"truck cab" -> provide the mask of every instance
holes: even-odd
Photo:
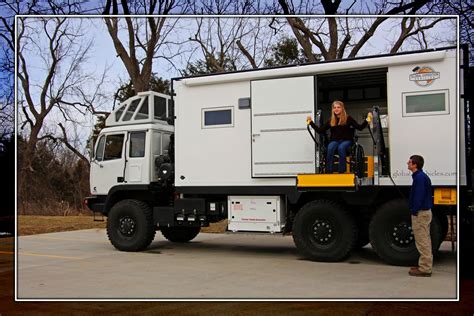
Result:
[[[114,195],[119,194],[123,195],[133,191],[137,192],[145,189],[149,186],[160,182],[159,171],[160,165],[155,162],[162,160],[170,162],[169,155],[170,150],[173,146],[172,141],[174,130],[173,122],[170,118],[173,112],[173,104],[170,96],[148,90],[128,99],[119,105],[106,119],[106,126],[100,133],[94,146],[91,160],[90,183],[90,190],[93,196],[87,199],[88,205],[95,211],[107,214],[106,200],[114,199]]]

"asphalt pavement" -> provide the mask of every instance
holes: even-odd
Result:
[[[191,243],[179,244],[168,242],[158,231],[154,241],[146,251],[136,253],[118,252],[109,242],[104,229],[91,229],[79,231],[54,233],[18,237],[17,296],[18,300],[57,299],[210,299],[290,299],[382,299],[418,300],[427,299],[457,299],[456,252],[451,252],[451,242],[444,242],[434,262],[433,276],[429,278],[409,277],[407,267],[390,266],[381,261],[369,246],[353,252],[346,261],[335,263],[312,262],[302,257],[296,249],[291,236],[239,234],[200,234]]]

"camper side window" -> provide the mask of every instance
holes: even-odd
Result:
[[[223,108],[205,109],[202,110],[202,128],[223,127],[228,127],[233,126],[233,114],[232,107]]]
[[[448,97],[448,90],[435,90],[419,93],[421,92],[417,92],[403,93],[403,116],[437,115],[449,114]]]

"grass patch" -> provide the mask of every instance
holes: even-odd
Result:
[[[80,230],[85,229],[102,228],[106,228],[106,217],[104,222],[94,222],[92,216],[48,216],[26,215],[18,215],[18,231],[20,236],[57,232]],[[209,227],[203,227],[201,232],[208,233],[220,233],[225,232],[227,225],[227,220],[225,220],[220,222],[211,224]]]
[[[18,218],[18,234],[21,236],[55,232],[70,231],[97,228],[106,228],[106,222],[94,222],[92,216],[48,216],[26,215],[20,215]]]

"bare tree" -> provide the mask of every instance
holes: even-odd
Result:
[[[13,103],[14,99],[14,78],[15,22],[15,15],[24,14],[24,15],[33,14],[75,14],[83,12],[82,6],[89,1],[85,0],[53,0],[41,1],[35,0],[31,1],[9,0],[0,2],[0,10],[1,14],[0,19],[0,111],[0,137],[13,133],[14,127],[14,107]]]
[[[14,108],[13,104],[14,88],[13,76],[14,68],[14,60],[13,56],[14,46],[14,30],[12,24],[13,16],[9,15],[10,16],[5,15],[0,17],[0,40],[1,44],[0,61],[0,139],[6,138],[13,133],[14,117]]]
[[[27,131],[23,168],[30,169],[32,164],[28,157],[32,157],[38,142],[45,139],[60,141],[75,153],[79,158],[88,163],[88,159],[71,144],[63,123],[58,124],[61,132],[58,137],[52,128],[49,132],[45,129],[48,120],[55,111],[62,117],[63,122],[75,122],[77,114],[85,114],[89,110],[84,103],[67,101],[72,96],[78,96],[78,87],[84,85],[92,79],[92,75],[84,73],[82,66],[87,59],[87,54],[92,44],[90,41],[82,43],[81,23],[75,25],[72,21],[65,18],[53,17],[43,18],[20,18],[18,36],[18,77],[20,86],[18,107],[22,114],[21,130]],[[34,51],[40,60],[31,60]],[[45,65],[43,71],[38,69],[37,64]],[[37,32],[39,28],[43,32]]]
[[[287,17],[286,20],[296,38],[303,49],[308,60],[314,61],[314,50],[318,50],[325,60],[337,59],[346,56],[350,58],[357,56],[360,51],[373,37],[376,31],[383,23],[390,18],[384,15],[409,14],[431,11],[433,7],[429,0],[416,0],[408,2],[402,1],[397,2],[381,1],[373,2],[365,8],[356,8],[361,12],[380,15],[359,26],[349,22],[349,18],[339,18],[332,16],[319,20],[314,23],[314,19],[295,17]],[[420,33],[432,28],[438,23],[446,19],[446,16],[433,19],[429,19],[428,23],[421,23],[414,18],[401,18],[401,30],[399,36],[392,45],[390,52],[397,52],[405,40]],[[353,1],[348,7],[341,8],[341,0],[332,1],[326,0],[320,0],[322,12],[329,15],[354,13],[354,6],[357,1]],[[299,6],[295,6],[292,1],[284,0],[278,0],[278,7],[274,7],[275,11],[290,15],[303,12],[309,9],[307,1],[300,2]]]
[[[170,20],[166,17],[148,17],[147,19],[126,17],[122,18],[112,17],[106,17],[104,20],[118,56],[121,60],[126,69],[136,93],[149,89],[152,72],[153,61],[157,57],[159,49],[169,44],[166,40],[176,24],[177,19]],[[184,0],[151,0],[148,4],[144,1],[131,2],[132,8],[126,0],[120,1],[120,7],[118,1],[106,1],[103,14],[115,14],[122,13],[127,15],[132,13],[141,13],[161,15],[169,15],[174,9],[178,12],[185,13],[188,6],[188,2]],[[171,62],[172,56],[160,56]],[[120,37],[122,29],[124,31],[126,39]],[[178,50],[173,55],[179,54],[179,45],[175,45]]]
[[[188,39],[192,42],[196,43],[201,51],[207,66],[209,72],[220,72],[232,70],[237,70],[240,61],[239,57],[243,54],[252,68],[258,68],[254,55],[249,50],[249,46],[242,44],[242,41],[256,30],[260,30],[262,28],[254,28],[251,20],[242,18],[196,18],[196,30],[193,36]],[[253,37],[254,41],[257,38]]]
[[[274,42],[275,34],[272,30],[267,27],[270,21],[268,18],[236,18],[221,17],[217,18],[196,18],[196,25],[194,33],[190,36],[189,40],[197,49],[201,51],[207,69],[201,69],[207,72],[218,72],[249,68],[258,68],[262,66]],[[265,10],[261,5],[262,1],[256,1],[240,0],[236,1],[230,0],[203,0],[194,4],[191,11],[195,14],[204,14],[208,15],[215,14],[219,15],[234,14],[246,15],[263,13]]]

